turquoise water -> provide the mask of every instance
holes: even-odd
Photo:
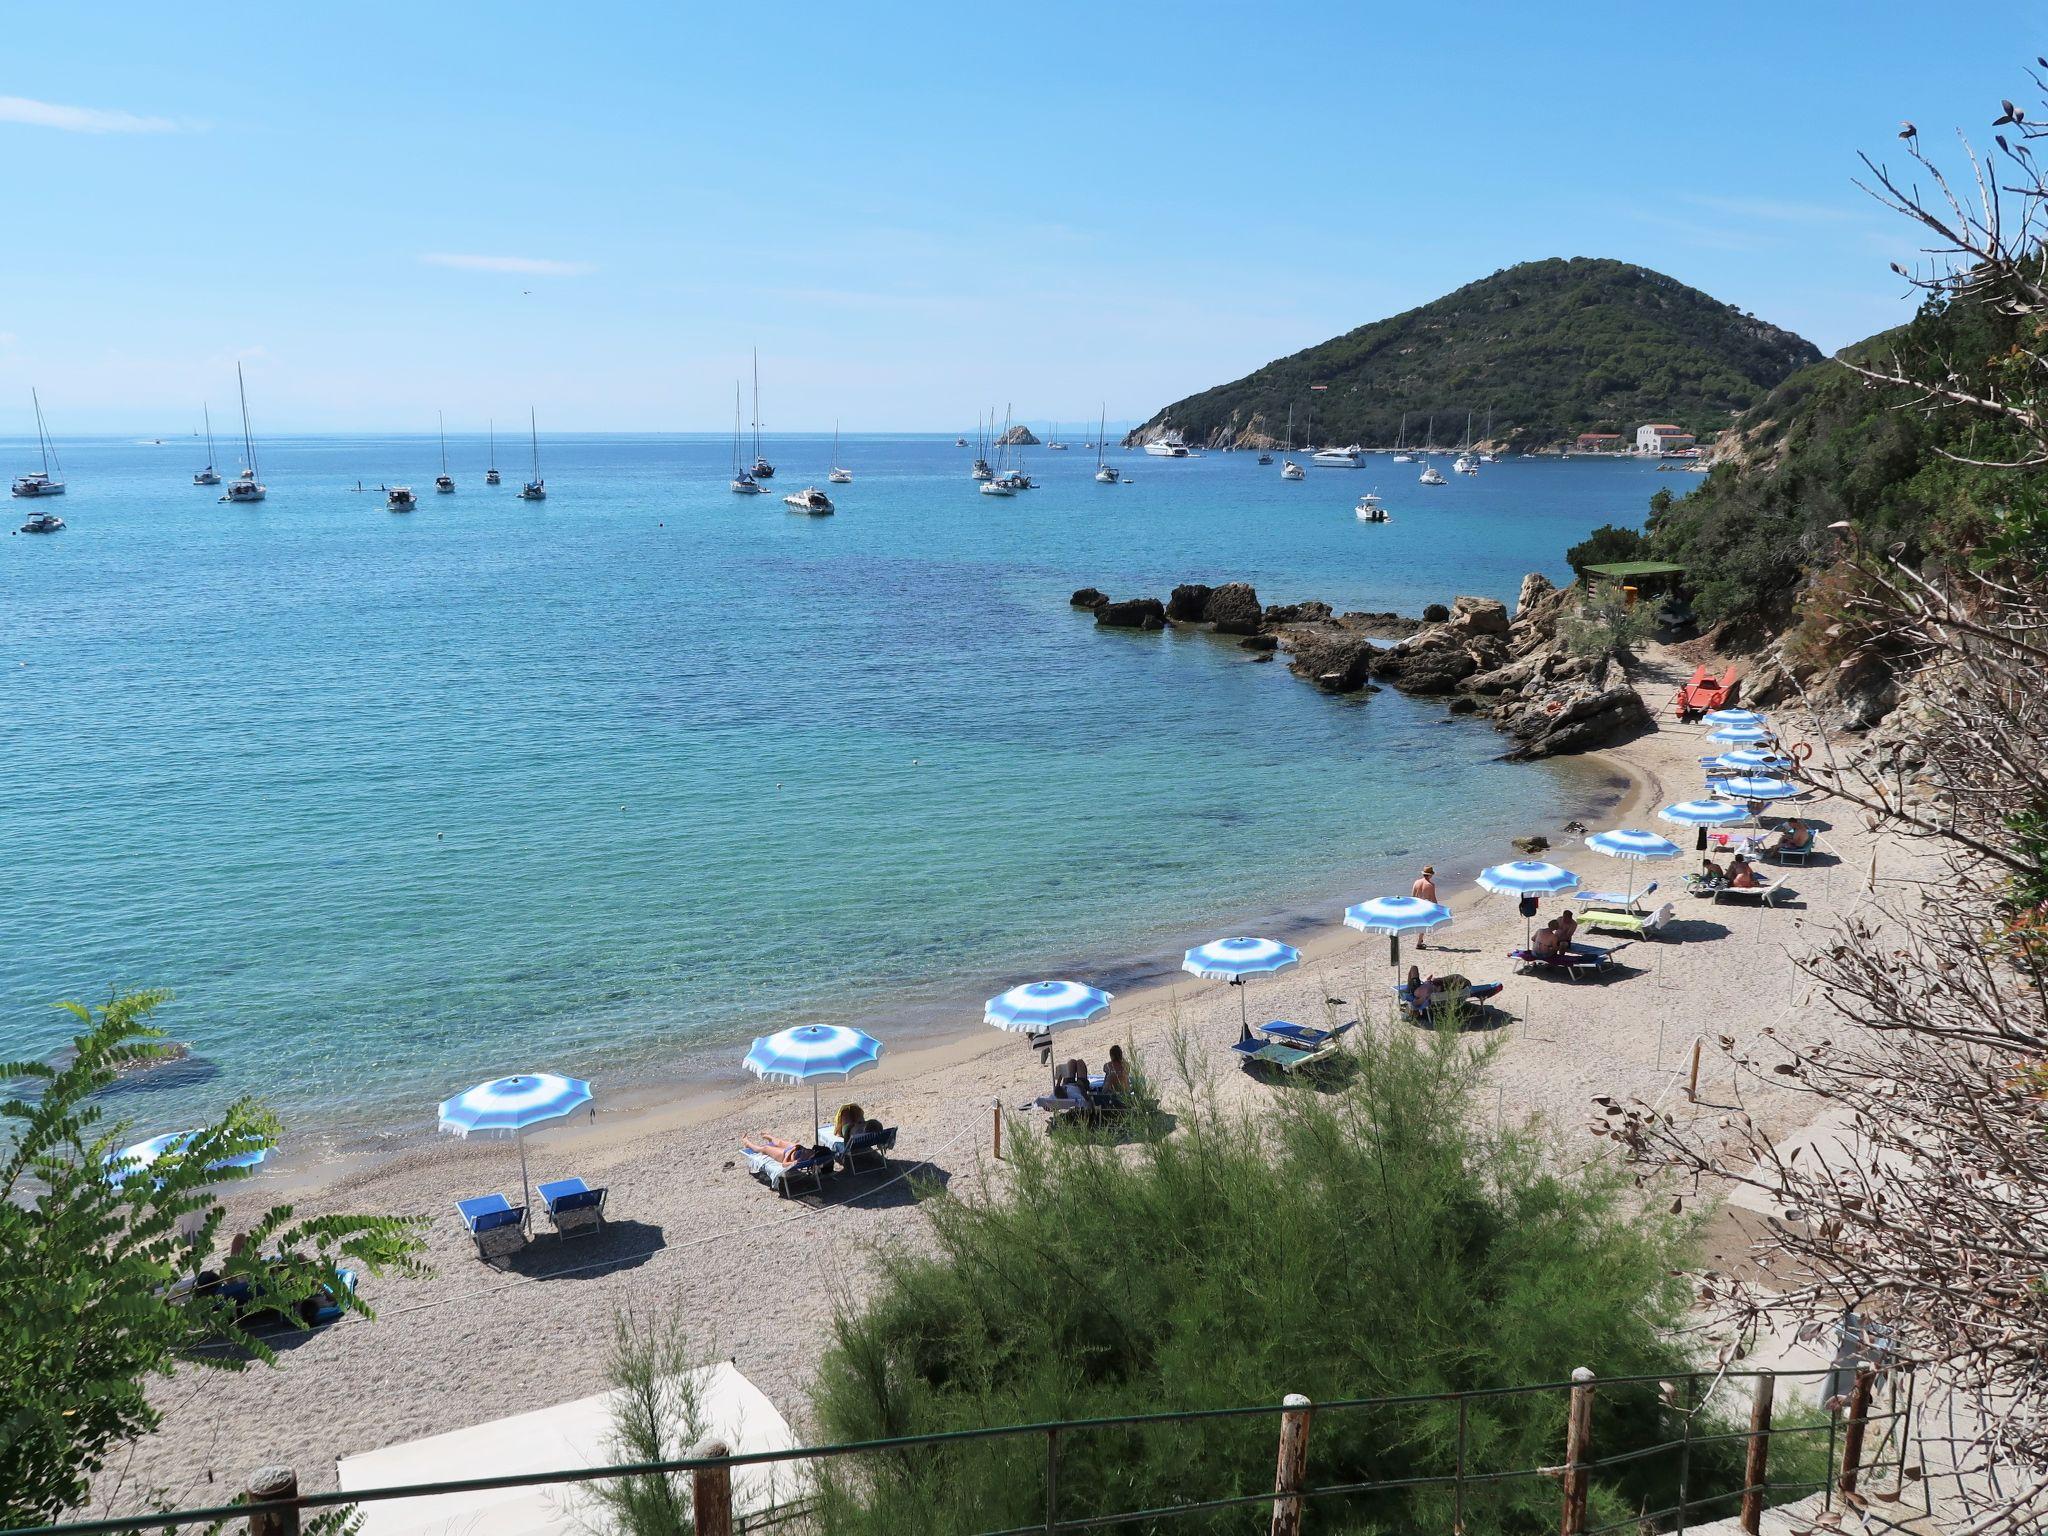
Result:
[[[519,502],[523,444],[500,444],[507,486],[484,488],[480,440],[450,444],[460,493],[435,497],[432,440],[291,439],[262,445],[268,501],[239,509],[192,485],[189,444],[67,443],[64,534],[0,541],[0,764],[10,790],[0,809],[9,939],[0,958],[0,1049],[37,1056],[69,1034],[48,1004],[150,983],[178,990],[164,1021],[198,1059],[141,1095],[135,1112],[168,1125],[241,1092],[261,1092],[303,1130],[419,1125],[440,1096],[486,1075],[540,1064],[616,1082],[693,1054],[732,1072],[746,1037],[799,1019],[858,1017],[878,1032],[979,1017],[973,999],[1048,971],[1103,977],[1260,918],[1383,890],[1422,857],[1500,843],[1585,789],[1556,769],[1498,764],[1495,733],[1394,693],[1335,701],[1212,636],[1102,633],[1065,601],[1077,585],[1162,596],[1177,580],[1253,579],[1263,598],[1409,611],[1463,591],[1506,597],[1597,523],[1634,520],[1665,476],[1633,464],[1515,460],[1431,492],[1385,460],[1288,484],[1244,454],[1173,463],[1120,453],[1132,485],[1096,486],[1088,452],[1030,453],[1045,488],[1007,501],[977,496],[951,439],[845,440],[839,516],[813,520],[726,490],[723,440],[592,437],[543,442],[549,501]],[[778,492],[823,478],[829,438],[772,442]],[[413,483],[421,510],[395,518],[356,479]],[[1377,484],[1396,521],[1358,524],[1351,503]]]

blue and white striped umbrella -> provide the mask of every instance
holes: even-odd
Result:
[[[1250,976],[1274,973],[1296,965],[1302,957],[1296,948],[1274,940],[1252,937],[1233,937],[1213,941],[1184,952],[1183,969],[1205,979],[1238,982]]]
[[[160,1135],[127,1147],[108,1155],[109,1180],[117,1189],[130,1178],[147,1170],[161,1158],[181,1152],[200,1133],[195,1129]],[[218,1160],[208,1165],[208,1172],[255,1167],[265,1161],[270,1153],[269,1147],[259,1147]]]
[[[1624,828],[1595,833],[1585,840],[1589,848],[1604,855],[1630,862],[1660,860],[1678,857],[1682,851],[1677,844],[1655,833],[1640,829]],[[1632,909],[1634,872],[1631,867],[1623,902]],[[1611,893],[1599,893],[1603,896],[1611,898]],[[1594,899],[1591,892],[1586,899]]]
[[[1711,767],[1738,772],[1757,770],[1782,770],[1791,768],[1793,760],[1782,753],[1763,749],[1745,748],[1726,752],[1710,760]]]
[[[1802,793],[1799,786],[1777,778],[1761,776],[1739,776],[1711,781],[1710,788],[1720,795],[1747,800],[1768,800],[1788,798]]]
[[[1776,733],[1765,727],[1753,725],[1730,725],[1717,728],[1709,733],[1706,739],[1713,742],[1740,745],[1750,745],[1774,738]]]
[[[1298,949],[1278,941],[1255,937],[1233,937],[1213,941],[1185,951],[1183,969],[1205,979],[1226,981],[1240,988],[1241,1024],[1248,1028],[1248,1008],[1242,988],[1244,981],[1252,976],[1276,973],[1298,964],[1301,957]]]
[[[1705,723],[1716,727],[1739,726],[1762,726],[1766,724],[1766,717],[1757,711],[1737,708],[1710,710],[1702,718]]]
[[[1010,1032],[1038,1033],[1064,1025],[1085,1022],[1110,1009],[1113,994],[1075,981],[1045,980],[1015,987],[987,1001],[984,1022]]]
[[[1377,897],[1346,908],[1343,917],[1344,925],[1366,933],[1393,934],[1414,931],[1427,931],[1450,921],[1454,915],[1447,906],[1412,896]]]
[[[1730,824],[1750,819],[1745,807],[1723,799],[1710,798],[1664,806],[1657,814],[1659,818],[1671,823],[1696,826],[1712,826]]]
[[[1497,893],[1517,895],[1551,895],[1575,889],[1581,882],[1576,874],[1552,863],[1538,860],[1521,860],[1490,867],[1481,871],[1476,881],[1486,890]]]
[[[1678,857],[1682,851],[1677,844],[1653,832],[1625,828],[1599,832],[1586,838],[1586,846],[1609,857],[1632,861],[1657,860]]]
[[[567,1115],[590,1102],[593,1093],[587,1081],[552,1073],[524,1073],[487,1081],[441,1102],[439,1109],[439,1128],[463,1138],[512,1136],[518,1144],[522,1175],[520,1205],[525,1205],[529,1180],[522,1132],[531,1126]]]
[[[753,1041],[742,1065],[765,1081],[794,1084],[812,1083],[814,1095],[813,1124],[818,1124],[818,1082],[825,1080],[845,1079],[876,1066],[882,1050],[881,1042],[852,1027],[832,1025],[808,1025],[792,1027]]]

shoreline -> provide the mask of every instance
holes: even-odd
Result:
[[[759,1085],[736,1069],[732,1041],[671,1047],[659,1061],[630,1064],[606,1082],[591,1115],[609,1140],[703,1123],[743,1102]],[[282,1142],[263,1173],[243,1187],[296,1197],[316,1195],[374,1177],[389,1166],[427,1159],[446,1140],[433,1124],[412,1116],[383,1126],[316,1127]],[[884,1084],[899,1076],[962,1064],[999,1049],[1015,1037],[993,1030],[979,1017],[981,998],[962,991],[960,998],[923,1003],[911,1011],[881,1008],[846,1013],[836,1021],[887,1036],[884,1062],[864,1080]],[[1568,821],[1610,817],[1625,822],[1649,796],[1654,777],[1611,750],[1517,766],[1552,771],[1558,801],[1530,819],[1530,831],[1549,835]],[[1110,1016],[1155,1005],[1192,980],[1180,968],[1178,950],[1151,950],[1095,964],[1053,965],[1045,974],[1085,974],[1117,1000]],[[1380,937],[1356,932],[1308,905],[1294,903],[1259,911],[1242,925],[1298,947],[1305,967],[1331,962]],[[1487,895],[1473,883],[1479,870],[1505,857],[1498,847],[1484,852],[1475,844],[1415,859],[1436,865],[1444,903],[1461,916]],[[1361,899],[1372,892],[1355,890],[1336,901]],[[1340,882],[1335,871],[1327,884],[1334,893]]]

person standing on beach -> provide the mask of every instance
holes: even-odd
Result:
[[[1435,872],[1433,865],[1425,865],[1411,888],[1411,896],[1435,904],[1438,900],[1434,877]],[[1426,933],[1417,937],[1415,947],[1418,951],[1426,946]]]

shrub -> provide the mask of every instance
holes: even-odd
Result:
[[[1587,566],[1637,560],[1642,558],[1647,544],[1646,536],[1638,530],[1611,524],[1598,527],[1584,540],[1568,549],[1566,558],[1576,576],[1584,580]]]
[[[1668,1373],[1686,1364],[1674,1332],[1689,1299],[1675,1273],[1689,1254],[1686,1225],[1641,1201],[1626,1174],[1600,1160],[1562,1156],[1533,1128],[1492,1128],[1492,1090],[1477,1102],[1489,1053],[1454,1034],[1361,1034],[1329,1092],[1289,1083],[1266,1115],[1228,1113],[1190,1079],[1172,1133],[1130,1149],[1087,1138],[1014,1138],[1008,1194],[977,1206],[935,1192],[927,1201],[931,1242],[888,1249],[873,1299],[838,1316],[814,1400],[827,1440],[843,1441],[1097,1416],[1273,1403],[1295,1391],[1321,1402],[1559,1380],[1583,1363],[1608,1376]],[[1021,1436],[876,1455],[824,1472],[819,1527],[838,1536],[1017,1527],[1043,1520],[1044,1441]],[[1271,1488],[1275,1420],[1253,1417],[1064,1433],[1060,1440],[1059,1515],[1070,1519]],[[1440,1475],[1452,1470],[1459,1412],[1443,1400],[1316,1416],[1311,1479],[1322,1484]],[[1468,1468],[1553,1466],[1562,1455],[1563,1400],[1553,1393],[1473,1399],[1466,1424]],[[1416,1488],[1317,1501],[1321,1530],[1448,1529],[1449,1490]],[[1556,1526],[1556,1485],[1535,1480],[1467,1486],[1465,1518],[1471,1529],[1538,1533]],[[1676,1460],[1655,1452],[1595,1482],[1595,1524],[1675,1502]],[[1614,1387],[1599,1397],[1600,1454],[1646,1448],[1673,1433],[1650,1388]],[[1693,1489],[1739,1487],[1738,1445],[1693,1447]],[[1239,1510],[1174,1522],[1174,1530],[1243,1529]]]
[[[1626,655],[1654,633],[1655,623],[1650,602],[1629,603],[1626,593],[1612,582],[1601,582],[1587,592],[1574,609],[1560,617],[1559,631],[1568,654],[1592,661]]]

